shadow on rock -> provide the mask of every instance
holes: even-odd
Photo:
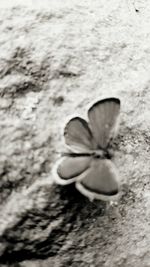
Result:
[[[51,188],[43,187],[36,192],[37,196],[37,204],[34,203],[31,209],[29,210],[24,209],[24,212],[20,216],[19,220],[13,223],[12,227],[6,228],[0,239],[1,246],[3,247],[0,257],[0,263],[12,263],[30,259],[45,259],[52,256],[57,255],[64,244],[69,233],[75,229],[73,228],[79,229],[85,224],[91,224],[93,219],[100,216],[103,216],[105,208],[105,203],[98,201],[91,202],[77,191],[73,185],[66,186],[64,187],[52,185]],[[41,190],[44,201],[44,205],[38,205],[38,195]],[[28,198],[33,197],[32,193]]]

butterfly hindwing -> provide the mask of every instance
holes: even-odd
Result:
[[[120,100],[116,98],[106,98],[95,103],[88,111],[89,122],[91,129],[93,135],[98,147],[100,147],[103,149],[107,148],[109,142],[115,135],[118,122],[118,120],[120,109]]]
[[[89,168],[90,164],[91,158],[90,156],[65,156],[67,157],[63,157],[57,164],[55,168],[54,178],[57,183],[60,184],[69,184],[76,181],[79,175],[80,175]]]
[[[66,144],[72,149],[72,151],[79,153],[80,152],[86,152],[92,150],[94,147],[92,134],[87,122],[83,119],[79,117],[76,117],[72,119],[66,124],[64,131],[64,135]]]
[[[114,165],[110,160],[106,159],[101,159],[95,158],[94,160],[93,158],[89,168],[84,172],[80,178],[76,183],[76,186],[79,191],[83,194],[91,199],[95,199],[108,200],[117,195],[119,191],[119,181],[117,171]]]

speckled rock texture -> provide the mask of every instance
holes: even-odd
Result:
[[[10,1],[2,1],[0,5],[0,267],[68,267],[150,267],[150,124],[150,5],[149,1],[114,0],[110,1],[98,0],[63,1],[43,0],[39,1],[30,1]],[[77,112],[86,119],[88,104],[105,97],[118,96],[121,101],[120,128],[116,142],[117,146],[114,161],[120,174],[120,178],[122,185],[122,196],[116,205],[112,206],[102,201],[91,202],[77,191],[73,185],[63,187],[54,184],[53,179],[52,168],[59,157],[59,153],[64,150],[63,129],[67,117]]]

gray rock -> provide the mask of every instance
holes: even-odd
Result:
[[[1,8],[0,27],[0,194],[0,266],[23,267],[64,267],[68,266],[77,267],[102,267],[150,267],[149,249],[150,239],[150,227],[149,223],[150,209],[149,186],[149,128],[149,104],[150,100],[149,85],[149,26],[149,9],[150,5],[148,1],[141,1],[143,5],[137,14],[132,5],[128,6],[128,3],[112,0],[111,5],[105,1],[92,0],[76,2],[67,0],[63,2],[58,0],[57,4],[50,1],[48,6],[39,9],[18,5],[17,7]],[[120,174],[120,178],[123,185],[122,196],[117,206],[110,206],[100,201],[91,202],[74,189],[74,185],[63,187],[53,184],[52,168],[59,156],[60,152],[64,151],[63,142],[63,129],[67,116],[79,112],[81,116],[86,118],[86,111],[89,103],[107,96],[115,96],[120,98],[122,103],[121,122],[119,134],[116,144],[118,148],[114,160]]]

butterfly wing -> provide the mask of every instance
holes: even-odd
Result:
[[[116,98],[106,98],[95,103],[88,111],[89,122],[93,136],[98,146],[103,149],[107,148],[108,145],[111,139],[115,136],[118,123],[118,119],[120,110],[120,100]]]
[[[89,168],[90,164],[91,158],[90,156],[66,156],[68,157],[63,157],[56,165],[53,170],[54,176],[54,180],[59,184],[66,185],[64,184],[69,184],[76,181],[79,175],[80,175]]]
[[[72,151],[79,153],[82,152],[87,152],[93,149],[94,149],[94,140],[90,129],[87,122],[83,119],[79,117],[76,117],[72,119],[66,124],[64,131],[64,135],[66,144],[72,149]]]
[[[77,180],[76,184],[76,188],[84,195],[91,199],[111,200],[114,196],[118,195],[119,191],[119,182],[118,175],[116,169],[114,165],[110,160],[106,159],[101,159],[95,158],[97,159],[92,159],[92,161],[89,168],[81,175],[79,180]]]

